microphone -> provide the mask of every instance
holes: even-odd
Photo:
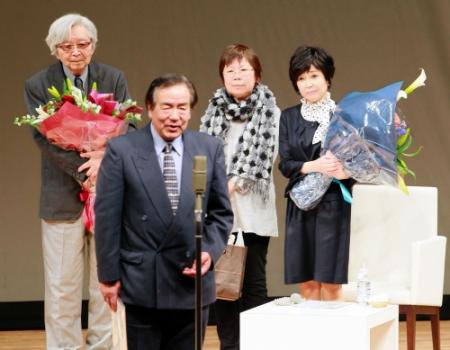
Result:
[[[193,191],[197,194],[201,194],[205,192],[206,188],[206,179],[207,171],[206,167],[207,161],[207,157],[198,155],[194,156],[193,175],[193,182],[192,180],[193,187]]]

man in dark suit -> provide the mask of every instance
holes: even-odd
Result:
[[[223,251],[233,220],[228,194],[223,148],[221,141],[203,133],[186,130],[197,95],[191,82],[183,76],[167,75],[156,79],[152,82],[147,93],[146,102],[151,123],[142,129],[110,141],[99,172],[96,205],[96,230],[98,273],[102,292],[111,309],[115,310],[119,296],[126,306],[128,349],[165,349],[194,350],[195,266],[195,247],[194,194],[192,188],[193,157],[197,155],[207,156],[207,182],[204,196],[203,249],[201,256],[204,331],[208,317],[208,305],[215,301],[215,287],[213,266]]]
[[[80,322],[82,294],[84,251],[88,252],[88,261],[90,266],[89,325],[86,342],[88,349],[109,349],[111,340],[111,324],[110,313],[99,291],[96,269],[95,248],[93,234],[85,232],[81,215],[83,206],[79,196],[81,184],[94,183],[104,150],[79,154],[74,151],[67,151],[49,143],[37,130],[33,129],[33,137],[40,149],[42,157],[40,212],[42,220],[42,234],[45,280],[45,323],[48,349],[81,348],[84,343]],[[51,97],[47,89],[53,85],[61,92],[66,78],[71,79],[75,86],[88,92],[95,81],[100,92],[113,93],[116,100],[123,101],[128,97],[127,83],[122,72],[110,66],[91,61],[97,41],[97,31],[95,25],[87,18],[74,13],[60,17],[51,24],[46,41],[52,54],[56,56],[58,62],[39,72],[25,82],[25,99],[29,114],[36,114],[35,109],[49,101]]]

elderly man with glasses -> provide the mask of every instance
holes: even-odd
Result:
[[[111,349],[111,322],[110,313],[99,290],[96,268],[94,236],[89,232],[85,232],[82,216],[83,205],[79,197],[81,183],[95,181],[104,151],[94,151],[80,154],[74,151],[67,151],[49,143],[39,132],[33,129],[33,136],[41,152],[42,158],[40,212],[42,231],[43,253],[45,280],[45,324],[48,349],[78,349],[85,346],[81,330],[81,309],[84,260],[89,264],[89,327],[86,340],[86,349]],[[50,26],[46,42],[58,62],[39,72],[25,82],[25,99],[29,114],[35,114],[35,108],[47,102],[51,97],[47,89],[53,85],[62,91],[64,80],[68,78],[78,87],[88,93],[95,81],[98,91],[113,93],[115,100],[122,102],[129,97],[126,80],[122,72],[110,66],[92,61],[97,42],[97,30],[94,24],[87,18],[77,14],[67,14],[55,20]]]

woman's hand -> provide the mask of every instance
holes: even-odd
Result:
[[[331,175],[332,176],[337,179],[340,180],[342,180],[350,178],[350,177],[345,171],[345,170],[341,164],[340,165],[338,169],[338,170]]]
[[[307,162],[304,163],[301,172],[305,174],[313,172],[318,172],[330,176],[334,176],[333,174],[339,170],[340,163],[334,155],[329,151],[327,151],[326,154],[313,161]]]
[[[326,155],[331,158],[335,160],[337,163],[337,169],[329,174],[329,176],[331,176],[339,180],[347,179],[350,177],[349,176],[345,171],[345,170],[341,162],[336,158],[334,154],[333,154],[329,151],[327,151]]]
[[[306,174],[312,172],[318,172],[337,179],[340,180],[349,178],[349,175],[345,171],[341,162],[329,151],[327,151],[326,154],[315,160],[309,162],[305,162],[301,170],[302,173]]]
[[[228,189],[229,195],[233,194],[236,190],[235,180],[236,179],[232,178],[228,180]]]

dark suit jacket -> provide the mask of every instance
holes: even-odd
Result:
[[[192,179],[193,157],[197,155],[205,155],[207,159],[207,182],[203,205],[205,216],[203,221],[204,233],[202,242],[204,251],[208,252],[214,261],[221,255],[232,226],[233,216],[229,200],[222,141],[205,134],[186,130],[183,136],[184,147],[179,207],[174,218],[155,150],[149,124],[145,128],[110,141],[100,168],[97,185],[97,195],[95,207],[96,219],[96,246],[99,281],[104,282],[121,281],[122,287],[120,296],[125,303],[160,309],[193,309],[195,304],[195,279],[182,275],[183,268],[192,264],[195,254],[194,194],[192,190]],[[207,305],[215,301],[214,271],[210,270],[202,277],[203,291],[203,305]]]
[[[73,151],[66,151],[49,143],[37,130],[33,128],[33,136],[42,153],[41,180],[40,218],[50,220],[74,220],[80,216],[83,206],[79,198],[80,183],[86,180],[86,175],[77,171],[78,167],[87,160],[80,157],[78,153]],[[29,114],[35,114],[35,108],[48,102],[52,98],[47,89],[54,85],[59,91],[63,91],[63,83],[66,78],[61,63],[57,62],[33,76],[25,82],[25,100]],[[92,61],[89,66],[88,81],[89,90],[94,82],[96,82],[98,91],[103,92],[113,93],[116,100],[123,102],[128,96],[128,90],[126,80],[122,72],[113,67]]]

